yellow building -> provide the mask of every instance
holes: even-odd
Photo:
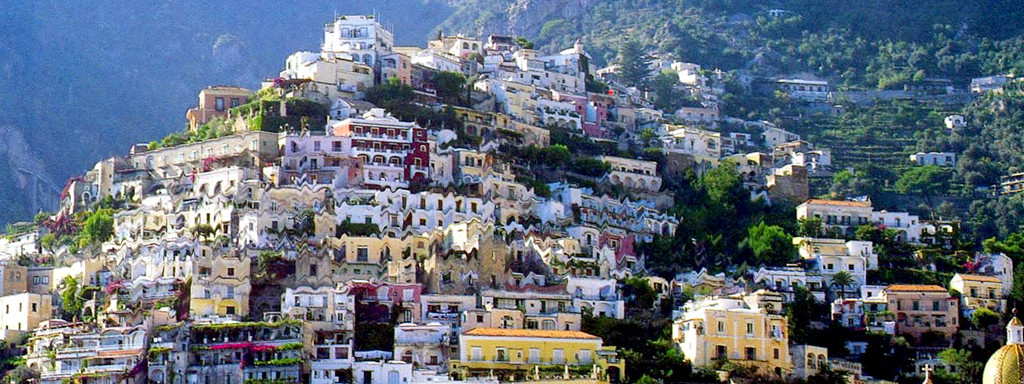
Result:
[[[978,275],[958,274],[954,275],[950,282],[950,289],[954,290],[961,293],[961,298],[962,310],[973,310],[979,308],[987,308],[999,313],[1003,313],[1006,309],[1006,302],[1003,292],[1003,284],[997,277]]]
[[[614,347],[602,345],[602,338],[579,331],[520,329],[476,328],[462,333],[459,342],[459,355],[450,361],[451,372],[460,377],[496,376],[502,381],[524,381],[588,379],[595,383],[617,383],[624,377],[625,363],[618,355]]]
[[[249,309],[249,296],[251,288],[250,275],[250,258],[246,255],[233,252],[228,253],[212,249],[208,246],[203,245],[200,254],[193,263],[190,305],[190,314],[195,317],[207,317],[211,316],[228,317],[239,319],[248,315]]]
[[[778,300],[767,300],[769,294],[760,291],[748,296],[738,295],[706,299],[701,301],[692,301],[684,307],[684,314],[674,322],[672,336],[677,346],[683,353],[686,360],[699,367],[713,365],[716,361],[727,359],[732,362],[755,368],[763,373],[776,375],[782,377],[792,372],[792,365],[788,348],[787,321],[779,312]]]

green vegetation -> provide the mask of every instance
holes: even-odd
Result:
[[[295,357],[290,358],[282,358],[260,361],[255,361],[254,364],[256,366],[273,366],[294,365],[302,363],[302,359]]]

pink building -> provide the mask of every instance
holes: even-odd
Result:
[[[383,282],[377,283],[366,281],[352,281],[347,284],[348,291],[355,299],[358,314],[360,318],[371,321],[386,322],[390,321],[393,314],[398,313],[398,322],[419,322],[421,314],[420,308],[422,289],[421,284],[395,284]]]
[[[204,124],[217,117],[226,117],[230,108],[236,107],[247,103],[254,93],[247,89],[239,87],[218,85],[220,86],[210,86],[200,92],[198,98],[198,106],[189,109],[186,113],[186,119],[188,120],[190,130],[195,130]]]

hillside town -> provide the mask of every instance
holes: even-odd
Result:
[[[371,15],[344,15],[325,24],[320,52],[295,51],[257,89],[217,84],[199,90],[197,104],[184,112],[186,130],[126,149],[65,183],[58,210],[12,226],[0,242],[0,323],[8,357],[19,356],[24,381],[41,384],[396,384],[521,382],[563,384],[682,382],[928,383],[961,370],[948,357],[969,347],[994,352],[988,366],[1021,363],[1024,328],[1008,301],[1019,285],[1012,257],[1000,252],[965,251],[957,239],[960,223],[878,206],[863,196],[825,196],[819,185],[844,169],[833,166],[833,150],[769,122],[726,115],[726,83],[721,70],[655,57],[643,64],[648,76],[673,72],[671,111],[649,91],[625,85],[626,64],[598,68],[581,40],[559,52],[540,52],[521,36],[440,34],[423,46],[396,46],[394,31]],[[763,222],[752,224],[743,262],[711,251],[705,238],[681,229],[688,222],[707,221],[710,234],[741,212],[685,210],[683,179],[698,180],[709,199],[780,214],[799,231],[790,236]],[[815,108],[845,96],[821,79],[749,78],[749,87]],[[1019,78],[996,76],[975,80],[959,97],[1022,87]],[[903,159],[910,166],[952,167],[959,160],[956,153],[920,152]],[[1024,190],[1022,174],[1008,174],[990,193],[1011,194]],[[667,252],[686,246],[700,256],[687,265],[665,261]],[[928,252],[956,254],[961,263],[924,263]],[[948,115],[945,129],[961,129],[963,116]],[[674,371],[655,381],[651,371],[668,364]],[[886,364],[886,357],[898,354],[912,365]],[[715,190],[731,174],[737,188]]]

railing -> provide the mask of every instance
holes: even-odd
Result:
[[[409,150],[401,150],[381,148],[365,147],[353,147],[354,152],[363,152],[380,153],[389,154],[404,155],[408,154]]]
[[[128,369],[128,366],[125,364],[111,364],[107,365],[103,365],[89,366],[85,368],[85,372],[105,372],[124,371]]]
[[[366,166],[381,167],[404,169],[404,165],[383,162],[370,162],[365,164]]]
[[[357,133],[353,132],[351,136],[354,138],[379,139],[387,140],[402,141],[409,141],[410,139],[404,136],[396,136],[379,134],[361,133]]]

